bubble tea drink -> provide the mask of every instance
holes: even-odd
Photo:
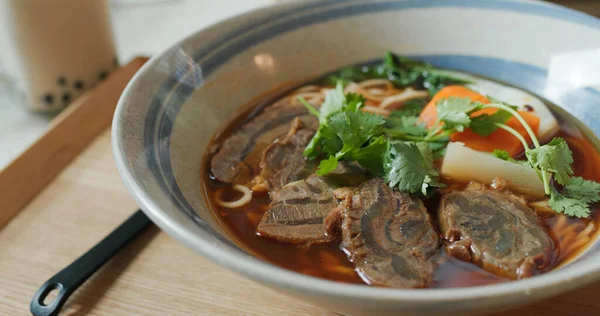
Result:
[[[87,89],[91,88],[107,77],[118,65],[110,18],[109,0],[1,0],[7,10],[9,32],[16,51],[21,81],[27,95],[27,102],[34,110],[51,112],[62,109]]]

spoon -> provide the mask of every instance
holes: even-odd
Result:
[[[38,289],[33,298],[30,305],[30,311],[35,316],[52,316],[57,315],[68,298],[77,288],[91,276],[123,247],[127,244],[151,224],[150,219],[140,210],[138,210],[100,242],[80,257],[47,281]],[[49,294],[55,290],[59,290],[54,300],[49,303],[43,303]]]

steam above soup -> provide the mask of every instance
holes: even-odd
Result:
[[[216,214],[241,242],[260,257],[298,272],[340,281],[401,288],[448,287],[481,285],[524,278],[545,272],[571,259],[594,238],[597,215],[593,205],[600,200],[600,174],[593,167],[600,159],[594,148],[580,135],[561,127],[565,124],[539,98],[520,90],[466,74],[437,69],[428,64],[387,53],[381,65],[348,68],[327,79],[297,89],[238,124],[232,124],[226,137],[215,141],[216,149],[208,161],[207,185]]]

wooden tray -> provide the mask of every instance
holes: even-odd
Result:
[[[30,300],[36,290],[49,278],[98,242],[136,210],[136,205],[122,184],[113,161],[108,127],[115,104],[125,84],[145,60],[136,59],[61,115],[47,134],[0,174],[0,285],[0,315],[28,315]],[[153,226],[115,257],[80,288],[66,304],[61,315],[326,315],[335,314],[300,301],[283,296],[272,290],[216,265],[186,248]],[[600,309],[600,301],[596,297],[600,290],[600,283],[543,302],[506,313],[513,315],[539,315],[541,311],[551,311],[553,315],[595,315]],[[2,228],[2,224],[20,210],[18,214]],[[71,161],[85,147],[84,151]]]

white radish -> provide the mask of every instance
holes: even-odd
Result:
[[[467,182],[474,181],[489,185],[498,177],[502,178],[508,182],[508,188],[516,192],[530,196],[540,198],[545,196],[544,187],[542,182],[535,171],[532,168],[497,158],[487,153],[477,151],[467,147],[462,143],[452,142],[448,144],[446,153],[443,160],[441,171],[442,176],[461,182]]]

